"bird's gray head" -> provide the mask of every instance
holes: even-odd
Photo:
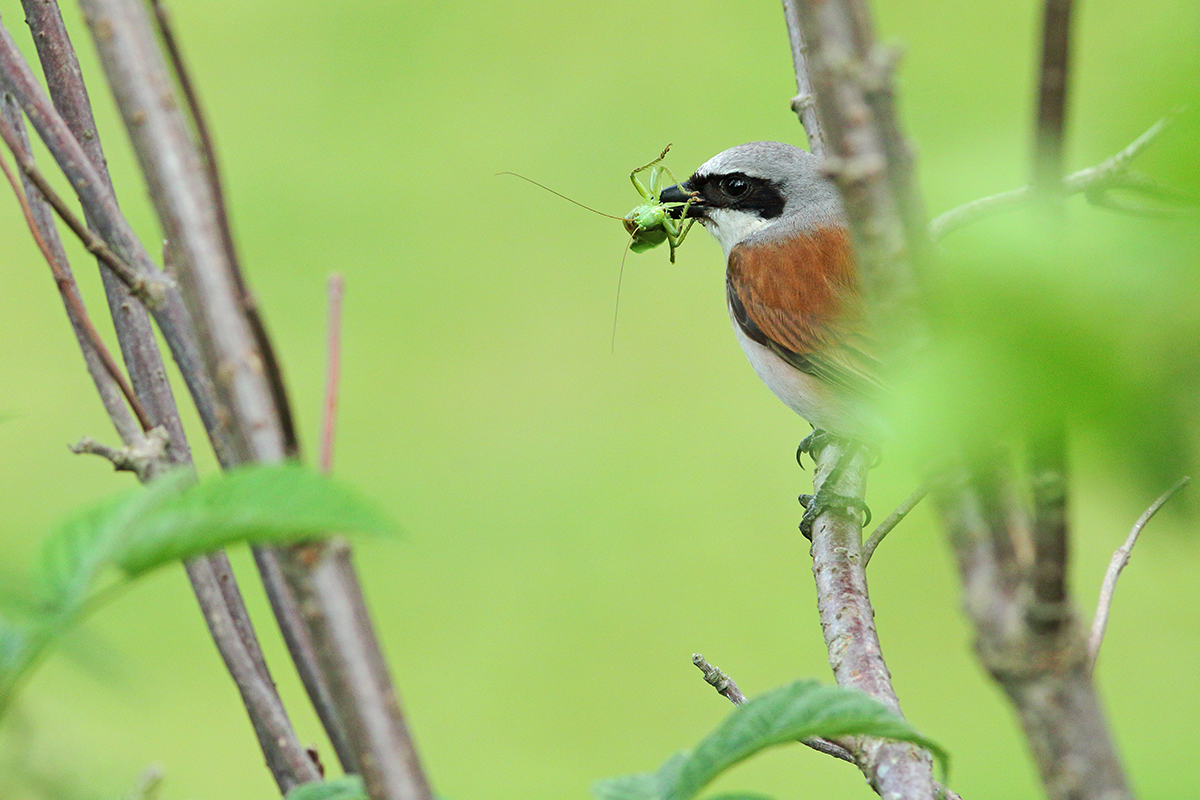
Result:
[[[734,246],[751,237],[767,239],[796,233],[843,218],[840,198],[834,186],[821,173],[818,159],[806,151],[788,144],[766,141],[739,145],[718,154],[704,164],[682,184],[664,189],[660,196],[660,202],[686,202],[690,193],[697,192],[696,198],[687,209],[687,216],[698,218],[721,244],[727,256]]]

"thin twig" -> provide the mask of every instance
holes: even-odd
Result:
[[[1186,486],[1191,480],[1190,476],[1185,476],[1165,492],[1141,515],[1132,528],[1125,542],[1115,551],[1105,575],[1100,592],[1099,600],[1088,640],[1088,672],[1094,671],[1099,651],[1105,632],[1117,581],[1122,571],[1129,562],[1132,550],[1143,529],[1167,501]]]
[[[35,242],[50,268],[67,312],[69,321],[79,340],[86,364],[105,406],[119,433],[124,437],[135,437],[138,429],[129,423],[127,409],[131,409],[142,432],[153,427],[142,405],[90,320],[60,242],[55,237],[52,245],[47,236],[53,228],[46,227],[45,219],[39,220],[28,198],[4,160],[0,158],[0,166],[17,199]],[[10,118],[6,102],[5,116]],[[124,399],[124,403],[116,400],[118,396]]]
[[[0,121],[0,136],[13,154],[19,168],[76,236],[87,250],[101,260],[113,270],[138,298],[150,303],[157,302],[156,293],[145,277],[121,259],[73,213],[63,200],[54,190],[29,156],[20,147],[12,127],[5,121]]]
[[[718,668],[708,662],[700,652],[692,655],[692,663],[701,671],[706,682],[714,688],[717,692],[735,705],[742,705],[747,699],[733,680]]]
[[[735,682],[719,669],[707,662],[701,654],[693,654],[692,661],[701,671],[706,682],[719,693],[735,705],[742,705],[747,699],[738,688]],[[798,740],[810,748],[852,764],[856,763],[853,754],[845,747],[829,740],[819,737],[808,737]]]
[[[1133,159],[1166,130],[1179,110],[1156,122],[1128,146],[1098,164],[1079,170],[1062,179],[1059,192],[1064,197],[1085,193],[1090,203],[1106,206],[1111,200],[1108,195],[1109,190],[1126,189],[1148,193],[1157,193],[1170,201],[1185,203],[1194,199],[1129,171]],[[934,219],[929,226],[929,238],[936,243],[953,231],[980,220],[1025,206],[1036,197],[1032,186],[1027,186],[975,200],[945,212]],[[1148,209],[1133,207],[1121,207],[1127,213],[1141,213],[1167,215],[1178,212],[1171,209]],[[1190,213],[1194,209],[1183,209]]]
[[[321,472],[328,474],[332,468],[340,376],[340,345],[342,318],[342,303],[344,291],[344,279],[340,274],[335,273],[329,276],[327,288],[328,300],[328,326],[325,387],[322,424],[321,447],[319,461]]]
[[[115,448],[103,444],[86,436],[70,448],[72,453],[97,455],[111,462],[115,470],[134,472],[142,482],[149,481],[153,474],[153,468],[163,459],[169,439],[165,429],[160,426],[149,430],[141,444]]]
[[[882,541],[928,494],[930,490],[930,485],[926,483],[920,486],[875,528],[863,546],[863,568],[867,566],[874,552]]]

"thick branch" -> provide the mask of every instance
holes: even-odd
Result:
[[[976,630],[976,651],[983,665],[1006,692],[1019,717],[1050,800],[1123,800],[1131,797],[1087,668],[1087,649],[1079,626],[1068,604],[1055,627],[1036,624],[1033,576],[1026,564],[1030,556],[1021,543],[1031,541],[1030,520],[1020,505],[1021,492],[1005,459],[997,453],[936,491],[940,514],[957,557],[964,594],[964,607]]]

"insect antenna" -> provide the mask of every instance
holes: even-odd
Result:
[[[505,171],[496,173],[497,176],[502,175],[508,175],[513,176],[539,187],[575,205],[605,217],[616,220],[624,220],[628,218],[612,215],[593,208],[573,199],[550,188],[534,180],[514,172]]]
[[[620,266],[619,272],[612,331],[610,346],[610,354],[615,352],[615,339],[617,328],[617,321],[618,317],[624,266],[635,235],[631,235],[625,247]]]

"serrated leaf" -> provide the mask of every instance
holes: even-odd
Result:
[[[909,742],[930,750],[946,772],[948,760],[944,750],[912,729],[906,721],[860,691],[833,686],[823,686],[813,681],[798,681],[753,699],[740,706],[693,750],[676,754],[656,772],[601,781],[592,790],[600,800],[691,800],[701,789],[729,767],[764,749],[813,736],[828,738],[851,735],[866,735]],[[620,794],[624,791],[638,791],[642,793]]]
[[[367,796],[361,777],[357,775],[351,774],[335,780],[330,781],[305,783],[295,787],[287,793],[286,800],[367,800]]]

